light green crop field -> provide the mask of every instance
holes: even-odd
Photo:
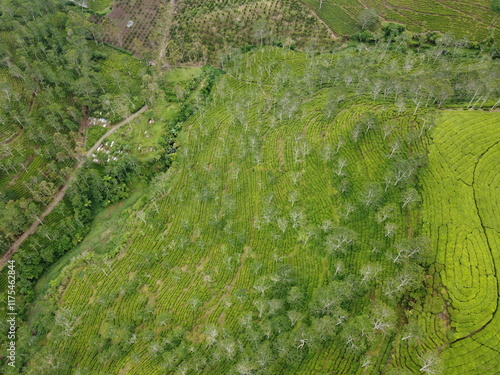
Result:
[[[500,318],[498,311],[500,266],[500,193],[500,168],[498,164],[500,153],[500,113],[481,113],[466,111],[448,111],[443,113],[440,123],[432,133],[433,143],[429,148],[429,168],[422,180],[424,187],[424,225],[432,240],[436,251],[436,263],[443,266],[439,274],[448,293],[451,303],[447,312],[432,318],[437,322],[446,319],[450,329],[448,340],[444,341],[438,337],[433,340],[436,345],[441,347],[446,374],[473,374],[480,373],[499,374]],[[429,333],[432,338],[432,326]]]
[[[360,13],[365,9],[371,7],[375,9],[383,19],[404,24],[412,31],[431,31],[452,32],[458,37],[466,36],[471,40],[482,41],[487,37],[491,28],[497,29],[499,16],[490,7],[491,0],[476,0],[467,2],[456,0],[435,1],[431,0],[418,0],[414,1],[404,0],[371,0],[367,1],[353,0],[303,0],[304,3],[315,9],[320,17],[338,34],[351,34],[360,30],[358,21]]]

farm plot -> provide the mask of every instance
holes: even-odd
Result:
[[[222,54],[229,52],[231,48],[251,45],[279,43],[303,47],[309,44],[316,47],[326,47],[331,44],[333,37],[326,27],[314,15],[311,11],[297,0],[271,1],[239,0],[235,1],[183,0],[164,2],[157,0],[118,0],[113,3],[111,12],[104,17],[93,15],[91,19],[102,26],[106,41],[132,52],[136,55],[150,58],[157,55],[152,52],[155,48],[161,52],[160,60],[166,59],[170,65],[189,62],[216,63]]]
[[[498,312],[499,286],[498,282],[500,265],[499,208],[500,197],[498,193],[500,171],[497,162],[500,152],[500,130],[498,113],[480,113],[458,111],[443,113],[441,121],[432,134],[433,142],[429,149],[429,170],[423,179],[424,187],[424,225],[432,240],[436,255],[435,263],[443,267],[439,273],[452,304],[448,307],[450,332],[442,353],[446,374],[489,374],[498,373],[499,358],[498,349],[500,344],[497,333],[500,327],[500,318]],[[440,340],[435,340],[435,345],[441,346]]]
[[[115,0],[111,6],[111,11],[103,17],[97,15],[93,15],[89,18],[94,22],[101,25],[105,35],[104,38],[107,42],[130,51],[139,56],[150,50],[152,41],[150,37],[160,12],[161,0]],[[102,8],[108,5],[103,3],[100,7]]]
[[[332,36],[325,26],[319,22],[311,12],[298,1],[294,0],[276,1],[239,0],[235,1],[204,1],[182,0],[178,2],[178,12],[171,30],[172,40],[181,52],[184,60],[217,62],[221,52],[225,53],[229,52],[229,46],[236,47],[251,45],[278,43],[303,47],[309,44],[319,47],[328,47],[332,40]]]

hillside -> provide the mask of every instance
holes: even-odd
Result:
[[[0,0],[0,331],[0,373],[39,375],[183,374],[272,375],[382,374],[477,375],[500,374],[499,331],[500,229],[499,225],[500,63],[496,32],[500,2],[419,1],[267,0],[47,0],[43,2]]]
[[[490,0],[478,0],[466,3],[453,0],[438,1],[420,0],[416,1],[396,0],[383,1],[339,0],[282,0],[264,1],[248,0],[226,1],[197,1],[183,0],[164,2],[158,0],[108,1],[90,1],[88,11],[92,13],[90,19],[99,26],[96,33],[109,42],[162,65],[176,65],[180,63],[218,63],[232,48],[250,45],[271,44],[313,49],[331,49],[333,42],[348,38],[364,29],[378,30],[383,22],[393,22],[405,25],[410,32],[420,34],[413,37],[415,44],[425,44],[428,38],[434,43],[441,37],[436,33],[448,34],[444,44],[463,46],[474,46],[492,37],[498,45],[499,39],[498,28],[499,16]]]
[[[69,177],[82,154],[82,148],[86,140],[87,129],[97,117],[107,117],[104,125],[126,116],[143,105],[140,77],[146,68],[132,57],[103,46],[92,40],[84,17],[67,9],[57,1],[48,1],[44,4],[19,3],[15,5],[3,0],[2,5],[0,36],[0,198],[0,253],[3,254],[20,234],[36,221]],[[34,12],[29,18],[24,18],[29,12]]]
[[[461,111],[443,112],[440,123],[433,132],[434,143],[429,147],[429,168],[423,177],[424,195],[424,226],[434,242],[433,247],[437,249],[435,280],[441,280],[446,291],[442,294],[450,299],[445,315],[433,316],[435,327],[446,322],[450,330],[447,336],[442,336],[439,331],[431,335],[433,343],[441,348],[445,373],[475,374],[479,373],[498,374],[498,357],[499,339],[495,331],[499,330],[500,318],[498,310],[500,253],[499,249],[498,188],[500,174],[497,162],[500,140],[499,136],[500,122],[499,113],[473,113]]]
[[[95,243],[84,241],[69,264],[53,275],[46,293],[37,295],[28,324],[20,330],[26,361],[28,374],[63,374],[75,367],[88,374],[233,373],[248,374],[399,373],[441,368],[449,375],[465,364],[474,373],[492,374],[499,362],[488,347],[495,348],[496,300],[490,286],[482,290],[488,298],[489,310],[464,310],[461,289],[485,282],[495,284],[494,261],[499,248],[484,245],[484,257],[477,261],[477,276],[471,268],[470,281],[457,286],[455,263],[441,245],[443,225],[433,226],[452,215],[456,205],[440,195],[454,193],[447,186],[436,188],[435,178],[440,179],[443,160],[450,160],[443,152],[472,159],[493,148],[498,115],[458,111],[437,113],[425,108],[434,98],[412,94],[412,80],[399,92],[378,92],[361,77],[350,76],[354,70],[374,77],[384,71],[388,61],[404,66],[407,58],[392,51],[382,60],[373,57],[373,50],[349,49],[335,55],[311,55],[273,47],[233,56],[211,95],[211,101],[183,123],[171,169],[157,176],[146,193],[114,225],[111,221],[95,229],[104,241],[95,252]],[[466,71],[473,78],[478,71],[473,59],[444,57],[427,73],[429,81],[444,65],[455,64],[450,81],[457,82]],[[485,126],[475,144],[482,147],[463,148],[458,142],[468,134],[457,131],[457,142],[447,128],[456,123],[465,128]],[[479,206],[490,193],[486,185],[480,185],[474,190]],[[486,173],[490,155],[486,153],[474,173]],[[471,184],[470,177],[450,169],[450,176]],[[459,355],[465,346],[471,353],[465,362]],[[413,104],[398,102],[398,97],[414,97]],[[482,315],[471,325],[466,323],[470,314]],[[466,244],[462,253],[472,261],[472,254]],[[337,69],[349,60],[352,71]],[[482,227],[478,222],[476,238],[481,239]],[[453,95],[458,103],[462,94],[459,89]],[[485,217],[495,217],[495,211],[485,211]],[[121,233],[120,238],[110,236],[108,231]],[[472,214],[470,202],[463,204]],[[480,67],[490,72],[493,65]]]
[[[109,3],[109,7],[103,10],[101,2],[89,3],[89,8],[92,12],[91,20],[99,25],[100,33],[106,41],[135,53],[135,55],[154,60],[156,64],[169,65],[190,62],[218,64],[220,60],[233,49],[250,45],[277,44],[305,48],[329,48],[335,36],[317,19],[313,13],[298,0],[274,0],[270,1],[242,0],[231,1],[191,0],[164,1],[154,0],[143,0],[131,1],[117,0]]]

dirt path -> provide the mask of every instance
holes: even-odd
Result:
[[[116,125],[103,135],[85,155],[80,158],[67,182],[59,191],[52,202],[34,223],[15,241],[6,253],[5,253],[0,261],[0,271],[12,256],[19,248],[29,235],[34,233],[39,225],[53,210],[64,197],[67,190],[70,186],[77,172],[90,157],[106,138],[115,132],[124,125],[137,117],[148,109],[147,104],[138,111]]]
[[[23,132],[22,128],[20,131],[16,132],[10,136],[5,140],[1,142],[0,143],[1,145],[5,145],[10,143],[18,137]]]
[[[163,36],[160,41],[158,51],[158,62],[160,66],[168,65],[168,61],[166,57],[166,51],[171,38],[170,37],[170,29],[172,25],[174,17],[176,4],[174,0],[170,0],[169,4],[167,4],[164,12],[161,16],[161,18],[159,21],[160,25],[160,29],[164,27]]]

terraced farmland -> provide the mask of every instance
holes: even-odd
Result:
[[[500,173],[498,162],[500,151],[500,114],[457,111],[444,112],[441,121],[432,134],[434,142],[429,148],[429,169],[424,178],[424,225],[434,243],[437,264],[442,266],[438,273],[449,296],[451,303],[447,310],[450,330],[446,339],[435,337],[434,342],[441,350],[446,374],[499,374],[499,340],[500,318],[498,311],[500,266],[499,207],[500,197],[498,193]]]
[[[333,53],[296,52],[288,48],[266,47],[234,52],[224,58],[224,72],[211,68],[189,70],[159,81],[164,97],[155,100],[155,109],[108,141],[129,143],[138,157],[151,165],[167,153],[169,170],[154,177],[147,191],[139,193],[117,220],[93,229],[92,237],[104,239],[99,246],[89,238],[73,251],[74,260],[63,259],[36,286],[37,295],[17,333],[26,374],[67,374],[76,368],[86,374],[332,374],[427,373],[477,373],[487,375],[498,367],[495,330],[498,292],[496,200],[489,199],[499,182],[494,164],[498,143],[498,114],[480,110],[494,105],[498,96],[497,62],[468,55],[433,54],[434,50],[397,52],[386,46],[351,45]],[[29,240],[14,258],[27,265],[20,288],[28,289],[45,267],[83,238],[83,229],[77,238],[65,237],[65,231],[82,229],[77,216],[90,214],[86,206],[115,202],[127,193],[127,169],[137,162],[129,158],[118,168],[104,162],[87,168],[78,177],[63,208],[52,213],[60,228],[55,239],[47,224]],[[438,111],[449,104],[477,111]],[[130,90],[129,101],[140,99],[140,92]],[[111,59],[101,70],[112,71]],[[219,77],[214,90],[206,89]],[[120,176],[115,187],[112,175]],[[107,79],[106,85],[121,84]],[[50,243],[62,243],[54,250]],[[156,171],[146,171],[150,179]]]
[[[128,218],[121,226],[122,237],[118,243],[104,245],[99,253],[83,246],[80,255],[50,283],[51,287],[32,309],[38,312],[20,332],[22,338],[36,330],[38,335],[30,340],[38,350],[30,351],[27,371],[34,374],[61,373],[75,367],[90,374],[143,373],[261,373],[377,373],[391,366],[403,369],[406,352],[398,347],[411,301],[402,301],[404,293],[421,295],[421,278],[426,264],[420,230],[415,173],[421,164],[418,154],[424,149],[420,139],[410,136],[422,126],[419,116],[398,112],[390,102],[373,103],[360,97],[337,107],[328,117],[329,89],[310,86],[308,94],[298,88],[306,87],[302,80],[308,70],[326,60],[285,49],[267,48],[243,56],[219,82],[209,105],[184,123],[173,167],[153,182],[148,196],[140,199],[126,214]]]
[[[489,35],[491,29],[498,29],[498,15],[490,8],[491,0],[477,0],[466,2],[454,0],[444,0],[440,1],[426,0],[409,1],[405,0],[371,0],[367,1],[353,0],[303,0],[304,3],[314,8],[322,19],[338,34],[352,34],[360,30],[359,25],[359,15],[364,9],[373,7],[383,19],[400,23],[407,25],[410,31],[432,31],[451,32],[457,37],[467,37],[471,40],[482,41]]]

